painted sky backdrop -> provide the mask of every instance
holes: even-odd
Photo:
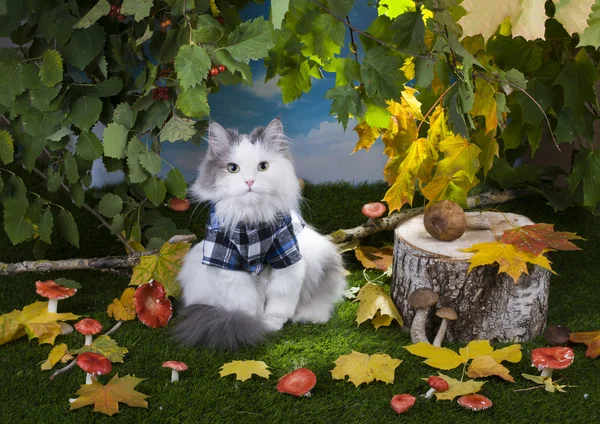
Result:
[[[304,94],[300,100],[284,105],[276,78],[264,83],[265,69],[262,61],[251,62],[253,85],[222,86],[219,92],[209,96],[211,118],[225,127],[236,128],[245,134],[257,126],[264,126],[275,117],[280,116],[286,133],[292,140],[293,152],[298,176],[312,183],[341,180],[355,182],[381,180],[383,167],[386,162],[382,143],[377,142],[368,153],[363,150],[351,155],[358,137],[352,129],[357,123],[351,120],[346,131],[329,112],[332,101],[324,98],[325,92],[334,86],[335,74],[326,72],[321,80],[313,80],[313,88],[308,94]],[[181,170],[188,181],[192,181],[195,177],[200,159],[208,147],[204,144],[199,147],[185,142],[163,143],[163,156],[167,162]],[[376,8],[367,6],[367,0],[358,0],[350,18],[352,25],[364,30],[377,15]],[[242,18],[246,20],[260,16],[268,18],[270,5],[268,1],[263,5],[252,4],[242,11]],[[101,168],[101,164],[95,164],[94,175],[96,182],[120,179],[120,175],[107,175]],[[342,57],[348,56],[349,51],[347,47],[340,52]],[[345,40],[349,42],[348,32]]]

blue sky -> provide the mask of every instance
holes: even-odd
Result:
[[[352,129],[357,122],[350,121],[346,133],[333,116],[329,116],[331,100],[325,99],[323,94],[334,85],[334,74],[326,73],[323,80],[313,80],[313,87],[309,94],[303,94],[301,99],[287,105],[283,104],[280,91],[275,79],[264,83],[265,70],[263,61],[250,63],[253,74],[253,86],[223,86],[219,92],[208,97],[211,108],[211,118],[226,127],[236,128],[241,132],[250,132],[255,126],[263,126],[276,116],[280,117],[287,135],[292,139],[293,152],[298,176],[314,183],[342,180],[359,182],[381,180],[383,167],[386,162],[382,143],[377,142],[368,153],[363,150],[351,155],[358,136]],[[163,156],[167,162],[181,169],[188,181],[194,180],[202,156],[206,149],[206,145],[198,147],[187,142],[164,143]],[[363,30],[376,16],[375,8],[366,6],[366,1],[358,2],[350,17],[352,24]],[[269,1],[264,5],[253,5],[244,10],[242,16],[244,20],[262,15],[268,18],[269,10]],[[94,170],[97,178],[107,178],[98,167]],[[344,48],[341,53],[342,58],[348,55],[348,49]],[[345,41],[349,42],[348,34]]]

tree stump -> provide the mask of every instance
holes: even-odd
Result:
[[[478,243],[495,241],[494,233],[490,230],[467,229],[461,238],[450,242],[439,241],[430,236],[424,228],[422,214],[404,222],[396,228],[391,296],[403,317],[406,329],[410,328],[415,310],[408,305],[408,296],[417,288],[426,287],[438,292],[440,297],[437,307],[450,306],[456,310],[459,319],[449,324],[446,340],[466,342],[471,340],[484,339],[506,342],[518,342],[532,339],[543,331],[547,315],[550,271],[528,264],[529,275],[522,274],[516,285],[506,273],[497,274],[498,265],[477,266],[467,275],[469,264],[468,259],[474,254],[459,251]],[[530,225],[534,223],[523,215],[483,212],[497,236],[501,236],[504,231],[512,227],[507,218],[516,226]],[[441,321],[431,309],[428,318],[428,336],[432,341]],[[471,211],[467,216],[480,214]]]

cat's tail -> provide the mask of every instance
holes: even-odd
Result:
[[[173,331],[173,337],[179,342],[186,345],[198,345],[221,350],[235,350],[242,347],[255,345],[263,341],[268,332],[263,322],[258,318],[241,311],[230,311],[210,305],[202,304],[193,304],[183,308],[180,312],[178,322]]]

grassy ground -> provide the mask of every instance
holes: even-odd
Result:
[[[173,343],[168,336],[169,326],[163,329],[150,329],[138,322],[129,322],[113,335],[129,351],[124,364],[115,364],[113,372],[147,378],[136,389],[150,396],[148,409],[121,407],[121,413],[112,418],[92,412],[91,406],[70,412],[68,400],[84,381],[84,374],[78,369],[49,381],[49,372],[41,372],[39,366],[52,347],[21,339],[0,347],[0,423],[140,422],[153,423],[379,423],[397,420],[428,423],[476,422],[481,423],[596,423],[600,406],[600,359],[592,360],[584,356],[585,345],[575,345],[576,358],[573,366],[559,374],[564,384],[575,385],[563,393],[552,394],[541,390],[514,392],[534,384],[517,376],[524,372],[534,372],[528,363],[531,349],[543,345],[542,338],[523,344],[524,360],[508,366],[517,383],[490,378],[481,391],[496,403],[492,409],[478,413],[469,412],[450,402],[419,399],[407,416],[399,417],[388,407],[391,396],[400,393],[422,394],[426,388],[421,378],[434,374],[434,370],[403,349],[410,339],[398,328],[382,328],[376,331],[367,323],[358,328],[354,322],[356,303],[344,302],[338,306],[332,321],[322,325],[288,325],[261,346],[232,353],[217,353],[200,348],[184,348]],[[505,205],[502,209],[526,214],[537,222],[556,222],[556,229],[574,231],[587,239],[581,252],[561,252],[553,254],[554,269],[560,274],[552,277],[548,323],[564,324],[577,331],[600,330],[599,286],[600,220],[577,208],[556,215],[538,198],[532,197]],[[127,286],[128,280],[97,271],[37,275],[23,275],[0,279],[0,314],[36,301],[34,281],[62,276],[84,284],[76,296],[60,303],[59,311],[69,311],[98,319],[107,328],[114,325],[105,313],[107,305]],[[304,216],[324,233],[361,224],[360,206],[365,202],[382,198],[386,186],[334,184],[307,187]],[[396,370],[394,385],[377,382],[356,388],[351,383],[331,380],[330,371],[336,358],[353,350],[371,354],[385,353],[404,361]],[[61,242],[49,253],[52,258],[101,256],[120,253],[120,246],[84,212],[75,213],[81,232],[81,248],[79,252]],[[278,393],[275,389],[277,378],[301,366],[307,366],[317,374],[318,382],[311,398],[296,398]],[[232,360],[264,360],[273,372],[269,380],[257,378],[241,383],[231,376],[221,379],[218,375],[221,365]],[[12,247],[0,231],[0,255],[3,262],[32,259],[30,247]],[[188,362],[190,369],[177,384],[169,384],[169,371],[160,367],[163,361],[173,359]],[[194,215],[173,215],[179,225],[197,232],[204,224],[204,214],[198,212]],[[362,275],[355,261],[348,255],[348,266],[353,271],[348,282],[354,285],[361,283]],[[60,340],[75,348],[82,343],[81,335],[60,336]],[[447,374],[459,379],[462,371],[457,368]],[[372,241],[390,240],[389,234]]]

